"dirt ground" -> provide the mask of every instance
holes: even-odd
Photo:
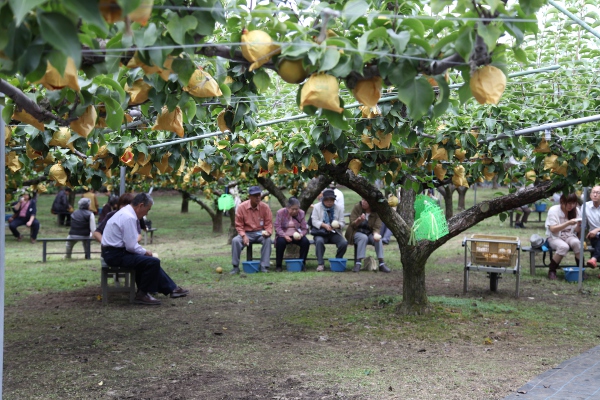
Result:
[[[402,272],[397,270],[390,273],[312,273],[312,279],[280,279],[274,272],[270,277],[215,275],[214,283],[192,287],[189,298],[165,299],[160,307],[131,306],[124,295],[116,294],[107,308],[98,300],[99,288],[91,287],[68,292],[29,296],[6,308],[4,371],[4,398],[10,399],[415,399],[501,399],[539,373],[597,344],[598,337],[566,346],[553,343],[544,336],[561,334],[563,327],[545,327],[538,333],[524,333],[537,327],[520,316],[512,316],[510,310],[501,318],[486,318],[484,312],[475,317],[461,318],[458,311],[445,304],[427,317],[398,317],[387,303],[402,288]],[[518,310],[520,302],[535,300],[558,307],[565,302],[534,281],[524,282],[523,295],[519,301],[512,298],[513,280],[501,282],[501,291],[492,294],[487,289],[484,276],[474,276],[468,297],[462,297],[462,276],[440,272],[428,274],[428,294],[477,302],[496,300]],[[580,303],[590,302],[590,310],[596,300],[575,294],[572,299]]]

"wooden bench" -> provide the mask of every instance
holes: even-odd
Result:
[[[147,240],[148,232],[150,235],[150,244],[154,243],[153,242],[153,236],[154,232],[159,228],[149,228],[146,230],[142,230],[144,237],[144,245],[147,245]]]
[[[535,269],[538,268],[549,268],[544,259],[542,264],[536,264],[536,255],[541,254],[548,253],[549,256],[548,261],[548,265],[553,255],[553,250],[549,249],[545,251],[540,248],[533,248],[530,246],[524,246],[520,249],[524,252],[530,253],[529,254],[530,275],[534,276],[536,274]],[[593,254],[594,248],[589,246],[583,251]],[[571,248],[568,252],[572,252]]]
[[[101,257],[101,278],[102,300],[103,305],[107,305],[109,293],[118,292],[129,292],[129,299],[130,303],[134,303],[136,294],[135,279],[135,269],[131,268],[121,268],[109,266]],[[109,278],[114,280],[114,286],[110,286],[108,282]],[[124,286],[121,286],[120,279],[124,278]]]
[[[73,251],[72,254],[85,254],[85,259],[91,259],[91,253],[100,253],[100,251],[91,251],[91,242],[95,242],[95,239],[91,238],[77,239],[55,238],[38,238],[37,241],[42,242],[43,246],[43,262],[45,263],[47,259],[47,254],[66,254],[66,249],[64,249],[60,252],[47,252],[47,242],[65,242],[69,241],[82,242],[84,245],[84,252]]]

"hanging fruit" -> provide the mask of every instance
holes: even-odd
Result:
[[[470,88],[473,95],[480,104],[497,104],[499,101],[506,87],[506,76],[501,70],[491,65],[487,65],[473,72],[470,81]]]

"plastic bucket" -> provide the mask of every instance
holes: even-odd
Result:
[[[260,261],[243,261],[242,264],[243,271],[248,274],[256,273],[260,271]]]
[[[578,282],[579,278],[579,267],[564,267],[563,270],[565,274],[565,280],[569,282]],[[585,268],[583,268],[583,271],[585,271]]]
[[[346,268],[347,259],[343,258],[331,258],[329,259],[330,267],[331,271],[336,272],[345,272]]]
[[[547,207],[547,204],[543,203],[536,203],[535,206],[535,211],[538,212],[545,212]]]
[[[287,259],[289,260],[285,260],[286,264],[286,267],[287,271],[292,272],[298,272],[302,271],[303,263],[303,259]]]

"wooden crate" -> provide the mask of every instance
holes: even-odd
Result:
[[[472,264],[495,266],[502,267],[516,267],[518,256],[517,249],[519,238],[512,236],[503,236],[479,234],[473,234],[471,237],[471,260]]]

